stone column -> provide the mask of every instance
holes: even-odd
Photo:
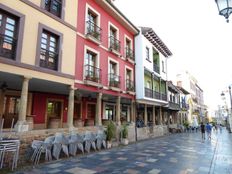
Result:
[[[18,132],[21,132],[28,131],[29,127],[29,126],[26,122],[27,103],[28,97],[28,92],[29,80],[32,78],[24,76],[23,81],[21,95],[20,103],[20,107],[18,117],[18,121],[15,126],[15,130]]]
[[[4,102],[5,90],[4,92],[1,88],[0,93],[0,120],[3,116],[3,108]]]
[[[74,125],[73,127],[73,123],[74,107],[74,92],[75,92],[74,88],[70,86],[69,91],[69,95],[68,108],[67,121],[67,125],[69,129],[73,129]]]
[[[132,100],[131,107],[131,112],[132,110],[131,115],[131,122],[135,123],[136,121],[136,104],[135,100]]]
[[[153,113],[152,111],[153,117],[153,126],[157,125],[156,124],[155,119],[155,106],[153,106]]]
[[[147,104],[145,104],[144,107],[144,123],[146,127],[148,122],[147,108]]]
[[[162,120],[163,122],[162,117],[162,108],[161,105],[159,110],[160,112],[159,116],[160,118],[160,123],[162,126]]]
[[[121,110],[120,106],[121,98],[122,97],[118,96],[116,102],[116,122],[119,127],[121,125],[120,116]]]
[[[102,126],[101,110],[101,108],[102,104],[101,106],[102,102],[102,93],[98,93],[97,96],[97,101],[96,110],[95,121],[95,125],[98,126]]]

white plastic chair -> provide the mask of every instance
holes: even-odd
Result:
[[[105,149],[106,147],[106,136],[104,132],[100,130],[99,130],[96,137],[96,145],[98,150],[101,150],[102,145]]]
[[[11,139],[7,140],[1,140],[0,143],[0,169],[4,167],[3,166],[6,154],[8,153],[12,153],[13,154],[12,165],[12,170],[13,172],[14,168],[17,168],[17,164],[19,153],[20,141],[18,140],[12,140],[14,139],[10,140]]]
[[[69,158],[68,146],[69,140],[68,142],[68,137],[65,137],[62,133],[58,133],[55,135],[55,139],[53,143],[53,149],[52,154],[55,158],[56,159],[58,160],[60,155],[61,150],[63,150],[63,151]]]

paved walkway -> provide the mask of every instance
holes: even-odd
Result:
[[[222,134],[218,133],[219,134],[213,133],[211,141],[206,140],[202,143],[200,133],[185,133],[172,135],[141,142],[124,147],[116,148],[94,153],[84,156],[78,156],[64,160],[54,161],[54,162],[41,165],[33,169],[25,169],[25,171],[18,171],[17,174],[42,174],[46,173],[79,174],[91,174],[95,173],[104,174],[113,173],[146,174],[144,173],[153,174],[197,174],[195,173],[204,174],[232,174],[232,134],[228,134],[224,129]]]

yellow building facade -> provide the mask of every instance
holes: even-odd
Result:
[[[73,114],[74,80],[75,70],[76,48],[77,3],[77,0],[68,1],[62,0],[1,0],[0,3],[0,117],[4,122],[4,128],[8,128],[13,126],[19,131],[23,131],[28,129],[27,119],[26,115],[31,116],[34,120],[36,128],[45,128],[49,127],[49,122],[53,119],[58,121],[59,126],[64,126],[63,123],[64,122],[71,126],[72,122],[68,116]]]

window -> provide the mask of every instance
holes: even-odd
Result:
[[[134,60],[134,55],[133,51],[131,47],[132,47],[131,40],[130,40],[127,38],[126,37],[125,46],[126,44],[125,49],[126,55],[125,56],[126,58],[130,58],[130,59]]]
[[[102,30],[98,25],[98,15],[92,11],[93,10],[88,9],[87,18],[87,35],[89,35],[100,41],[101,41],[101,30]]]
[[[10,59],[13,59],[14,61],[16,54],[17,41],[18,35],[18,18],[5,12],[1,10],[0,11],[0,56]]]
[[[59,40],[59,36],[56,35],[46,30],[43,30],[41,38],[41,44],[40,42],[41,47],[40,52],[40,66],[46,68],[53,70],[58,70],[58,56],[59,58],[58,50],[59,50],[58,46]]]
[[[117,63],[116,63],[112,61],[110,61],[109,64],[109,84],[110,86],[119,87],[120,81],[120,76],[117,75],[118,71],[117,70]]]
[[[118,52],[120,52],[120,41],[117,39],[118,33],[117,29],[112,26],[110,26],[110,48]]]
[[[132,80],[132,71],[130,69],[126,69],[126,90],[130,91],[134,91],[134,82]]]
[[[164,61],[162,61],[162,72],[166,73],[165,72],[165,68]]]
[[[147,88],[151,89],[151,82],[149,81],[148,80],[146,86],[147,84]]]
[[[96,81],[96,83],[99,79],[100,75],[100,70],[101,69],[97,68],[97,54],[88,50],[87,50],[86,54],[85,63],[85,76],[86,80]]]
[[[146,60],[150,61],[149,50],[148,46],[147,48],[146,46]]]
[[[62,5],[62,0],[44,0],[44,5],[45,9],[54,15],[58,17],[61,17]]]
[[[160,73],[160,63],[159,54],[154,48],[153,51],[153,67],[154,65],[153,69],[155,72]]]

